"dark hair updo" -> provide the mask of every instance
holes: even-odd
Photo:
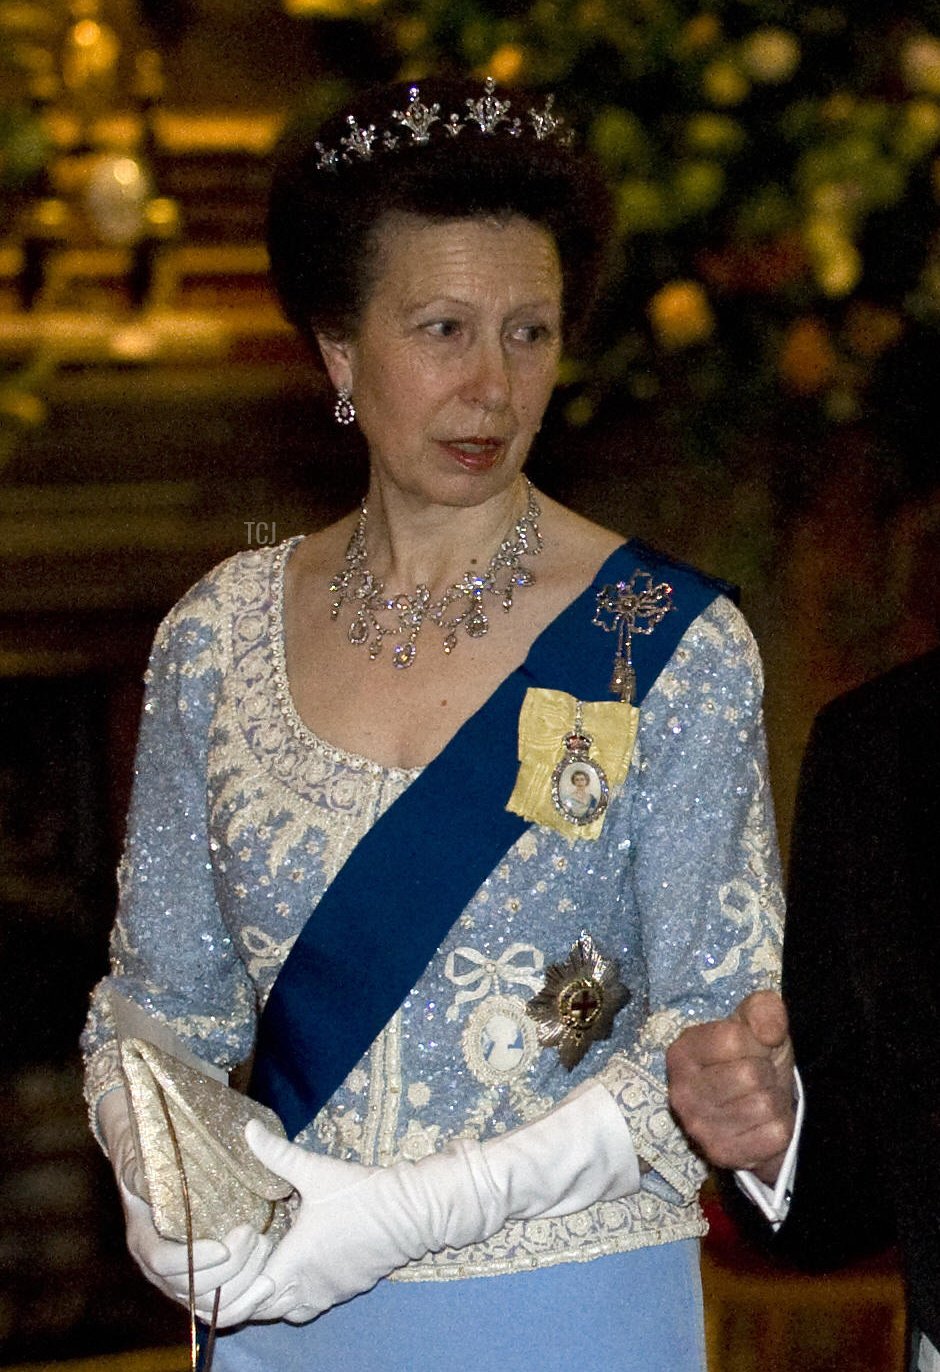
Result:
[[[565,333],[571,338],[584,325],[598,293],[607,254],[611,216],[609,191],[593,158],[585,148],[556,137],[536,138],[528,111],[544,109],[545,101],[524,92],[497,90],[497,99],[511,102],[506,121],[489,134],[467,119],[468,103],[484,95],[483,82],[430,78],[416,82],[424,106],[440,105],[439,121],[431,125],[427,142],[417,143],[392,115],[407,110],[412,83],[400,83],[368,91],[350,105],[359,129],[375,125],[375,142],[369,159],[353,154],[331,166],[320,165],[324,150],[342,153],[350,130],[347,111],[333,116],[314,133],[298,124],[286,131],[276,159],[268,214],[268,244],[273,280],[286,316],[314,346],[316,333],[337,339],[352,338],[373,284],[379,226],[387,214],[410,214],[431,220],[524,217],[553,235],[562,268]],[[460,116],[461,128],[455,137],[445,126],[452,112]],[[399,136],[393,149],[381,145],[385,130]],[[514,136],[508,122],[518,117],[523,130]]]

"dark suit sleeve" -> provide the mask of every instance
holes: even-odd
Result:
[[[856,737],[850,716],[838,709],[821,714],[813,729],[801,772],[792,839],[783,980],[796,1056],[806,1096],[806,1110],[790,1214],[775,1239],[776,1250],[800,1264],[831,1267],[882,1248],[893,1240],[893,1227],[883,1152],[883,1098],[878,1077],[878,1056],[871,1041],[871,1026],[856,971],[856,940],[863,936],[858,917],[872,840],[871,739]]]

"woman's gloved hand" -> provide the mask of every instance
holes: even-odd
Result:
[[[249,1144],[264,1164],[290,1181],[302,1199],[290,1231],[273,1252],[263,1274],[274,1284],[271,1296],[251,1308],[237,1302],[230,1308],[232,1318],[276,1319],[303,1322],[371,1287],[404,1263],[445,1247],[460,1248],[489,1237],[511,1219],[560,1216],[578,1211],[597,1201],[622,1197],[639,1189],[639,1166],[627,1125],[608,1090],[591,1081],[576,1089],[544,1117],[484,1143],[459,1138],[442,1151],[416,1162],[400,1162],[388,1168],[367,1168],[309,1152],[251,1122],[245,1130]],[[257,1287],[248,1293],[248,1301],[257,1298]]]
[[[189,1267],[186,1244],[163,1238],[155,1228],[150,1206],[141,1196],[142,1185],[125,1091],[117,1088],[103,1097],[98,1108],[98,1122],[107,1153],[116,1174],[126,1225],[126,1238],[129,1252],[146,1277],[166,1295],[188,1308],[189,1302]],[[206,1320],[210,1319],[216,1290],[221,1288],[218,1325],[236,1322],[226,1316],[236,1301],[239,1309],[251,1309],[274,1293],[274,1281],[260,1274],[273,1246],[272,1241],[245,1224],[234,1229],[221,1241],[199,1239],[193,1243],[194,1288],[197,1314]]]

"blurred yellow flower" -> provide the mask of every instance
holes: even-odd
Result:
[[[795,36],[786,29],[768,26],[756,30],[743,41],[740,48],[742,64],[747,74],[755,81],[768,84],[782,84],[793,76],[799,65],[801,54],[800,44]]]
[[[918,98],[909,102],[904,111],[903,119],[897,131],[895,143],[899,153],[913,161],[923,157],[940,139],[940,108],[935,101],[924,98]]]
[[[813,264],[817,281],[824,294],[834,298],[848,296],[861,280],[863,264],[860,252],[849,240],[841,240],[831,253],[822,256]]]
[[[901,71],[908,86],[913,91],[931,95],[940,95],[940,42],[930,34],[923,33],[910,39],[904,46],[900,55]]]
[[[803,237],[816,281],[823,293],[834,298],[843,297],[851,293],[861,278],[863,264],[861,256],[853,241],[847,235],[840,219],[826,214],[812,215],[804,228]]]
[[[617,223],[618,231],[624,234],[648,232],[654,232],[665,228],[669,221],[669,213],[662,188],[657,183],[636,178],[629,178],[621,183],[616,193]]]
[[[821,257],[833,254],[838,251],[846,236],[844,226],[846,205],[843,198],[837,194],[839,187],[819,187],[812,198],[815,213],[807,220],[803,234],[804,240],[811,255]]]
[[[713,161],[700,159],[679,164],[676,169],[674,183],[675,195],[681,209],[688,214],[704,213],[711,209],[721,200],[725,187],[725,172],[721,165]]]
[[[688,21],[679,36],[678,43],[680,51],[691,54],[713,45],[721,36],[721,29],[719,19],[712,13],[703,13]]]
[[[583,427],[588,424],[593,417],[595,408],[594,403],[588,396],[582,394],[571,400],[565,408],[565,419],[574,427]]]
[[[497,83],[504,84],[511,84],[518,78],[523,68],[525,57],[524,49],[516,44],[503,44],[493,54],[486,65],[487,74],[492,76]]]
[[[284,7],[289,16],[299,18],[353,18],[363,6],[359,0],[283,0]]]
[[[935,139],[940,136],[940,108],[933,100],[919,99],[910,103],[905,112],[905,123],[918,134],[926,139]]]
[[[426,21],[417,16],[409,16],[399,21],[395,28],[396,38],[399,46],[403,53],[411,53],[423,43],[427,36],[427,25]]]
[[[632,112],[614,107],[605,107],[596,117],[589,131],[590,143],[594,151],[608,167],[615,168],[644,163],[647,153],[647,136],[642,123]]]
[[[738,151],[746,140],[745,132],[739,123],[727,115],[710,112],[702,112],[694,115],[688,120],[685,131],[686,145],[693,151],[709,155],[733,154]]]
[[[714,331],[715,321],[706,293],[698,282],[690,280],[676,280],[665,285],[653,296],[648,305],[648,313],[652,329],[658,343],[669,351],[680,350],[706,341]]]
[[[823,101],[820,106],[821,117],[828,122],[835,123],[845,122],[853,116],[857,106],[857,100],[855,96],[845,91],[838,91]]]
[[[730,59],[722,58],[711,62],[703,72],[702,83],[704,94],[713,104],[723,107],[730,107],[740,103],[749,95],[750,84],[741,69]]]

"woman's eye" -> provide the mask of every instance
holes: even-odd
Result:
[[[530,344],[546,341],[552,336],[552,330],[545,324],[522,325],[513,331],[513,337],[519,341]]]
[[[435,337],[444,338],[448,338],[455,337],[460,331],[460,326],[459,321],[451,319],[443,319],[430,322],[424,326],[426,331]]]

